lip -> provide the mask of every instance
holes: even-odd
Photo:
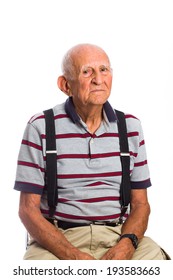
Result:
[[[94,93],[97,92],[95,93],[100,92],[102,91],[102,92],[106,90],[100,89],[94,89],[96,90],[91,90],[90,93]]]

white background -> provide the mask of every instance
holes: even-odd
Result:
[[[114,73],[114,80],[110,101],[113,107],[137,116],[142,122],[146,143],[151,176],[153,186],[148,191],[149,199],[152,209],[147,234],[162,246],[173,257],[172,225],[173,183],[173,170],[172,166],[173,152],[172,100],[171,95],[173,91],[173,1],[165,0],[160,1],[148,0],[143,1],[137,0],[106,0],[64,0],[60,1],[56,0],[7,0],[0,2],[0,81],[1,106],[0,111],[1,116],[0,157],[0,183],[1,191],[0,206],[1,214],[0,225],[1,245],[0,243],[1,257],[9,262],[22,260],[25,249],[25,230],[18,217],[18,209],[19,193],[13,190],[18,152],[24,129],[28,120],[34,114],[64,101],[66,97],[57,88],[56,81],[61,72],[60,68],[62,57],[67,50],[75,44],[88,42],[100,45],[110,56]]]

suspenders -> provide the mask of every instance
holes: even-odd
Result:
[[[55,127],[53,109],[48,110],[44,111],[45,116],[46,128],[46,180],[47,192],[49,211],[49,217],[53,217],[56,207],[58,199],[57,173],[57,155],[56,146]],[[119,221],[120,225],[122,223],[122,219],[128,207],[130,200],[130,194],[131,190],[130,183],[130,156],[127,137],[127,131],[125,117],[123,112],[115,110],[118,118],[118,123],[117,121],[118,127],[120,147],[120,155],[122,167],[122,180],[120,188],[120,193],[121,213]]]
[[[57,156],[56,143],[55,130],[55,126],[53,110],[49,108],[49,110],[44,111],[45,116],[46,132],[46,177],[47,195],[49,210],[49,217],[53,217],[56,207],[58,199],[57,175]]]
[[[130,157],[128,141],[126,123],[124,113],[120,111],[116,110],[115,111],[117,115],[118,119],[118,121],[117,121],[119,136],[120,152],[120,156],[122,168],[122,179],[120,187],[120,196],[121,210],[121,214],[119,219],[119,223],[122,224],[122,219],[127,209],[130,202],[131,187],[130,182]]]

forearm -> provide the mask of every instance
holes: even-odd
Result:
[[[148,203],[144,203],[146,204],[138,204],[133,207],[133,205],[129,216],[123,225],[121,235],[128,233],[133,233],[140,239],[143,237],[148,225],[148,220],[150,212],[150,207]]]
[[[134,233],[138,238],[140,240],[143,236],[147,228],[149,215],[150,213],[150,207],[147,201],[147,199],[144,203],[139,202],[144,200],[140,200],[137,202],[133,200],[133,202],[131,205],[131,211],[129,216],[125,222],[122,226],[121,235],[126,234]],[[130,239],[128,238],[122,238],[118,243],[106,252],[106,254],[100,259],[107,260],[126,260],[131,259],[135,251],[135,249]]]
[[[22,214],[21,219],[26,228],[31,235],[41,246],[45,248],[51,252],[56,256],[61,259],[76,259],[75,254],[77,254],[77,249],[70,243],[68,241],[61,232],[55,226],[50,223],[38,212],[37,213],[34,211],[35,213],[30,212],[29,214]]]
[[[55,255],[58,259],[69,260],[95,259],[87,253],[82,252],[71,244],[65,237],[63,233],[56,227],[46,220],[43,216],[40,210],[40,199],[41,199],[40,195],[29,193],[21,192],[20,198],[19,211],[19,216],[27,230],[31,235],[41,246],[49,251]]]

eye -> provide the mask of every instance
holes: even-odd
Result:
[[[104,74],[105,75],[109,73],[110,71],[110,67],[108,66],[104,66],[104,65],[100,67],[100,72]]]
[[[93,69],[90,67],[88,67],[82,70],[82,75],[85,77],[90,77],[93,73]]]

